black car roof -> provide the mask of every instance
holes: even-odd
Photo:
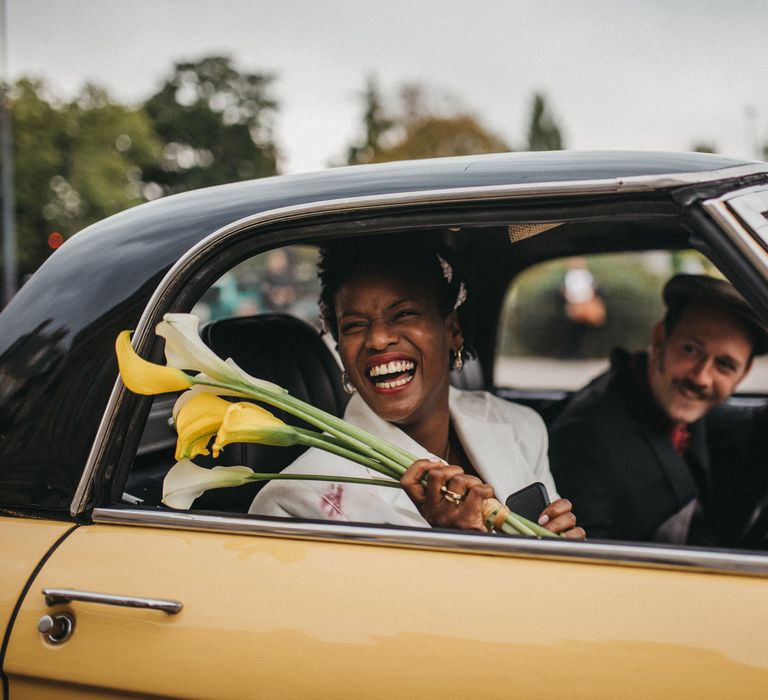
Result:
[[[456,157],[337,168],[314,173],[280,176],[218,186],[167,197],[130,209],[92,225],[70,239],[46,261],[0,316],[0,353],[26,329],[30,331],[46,320],[74,331],[85,326],[144,287],[157,282],[164,271],[197,242],[220,227],[247,216],[290,205],[352,197],[473,187],[601,180],[719,171],[755,163],[708,154],[690,153],[553,151]]]

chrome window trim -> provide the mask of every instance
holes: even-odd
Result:
[[[253,535],[318,541],[401,547],[463,553],[544,559],[570,562],[641,567],[705,573],[748,575],[768,578],[768,555],[663,545],[560,540],[499,536],[429,530],[390,529],[385,526],[377,527],[356,526],[335,522],[321,523],[287,519],[283,521],[266,520],[253,516],[242,518],[186,512],[130,509],[95,508],[92,521],[97,524],[155,527],[217,533]]]
[[[233,222],[214,231],[194,246],[174,264],[157,287],[142,315],[133,337],[133,345],[139,353],[148,340],[149,326],[156,313],[156,308],[164,306],[168,289],[182,273],[211,248],[244,231],[319,214],[329,214],[343,211],[349,214],[398,206],[413,206],[442,203],[459,203],[469,199],[490,201],[534,196],[547,197],[552,196],[644,192],[747,176],[768,171],[768,165],[764,163],[701,172],[628,177],[592,180],[485,186],[374,195],[304,203],[261,212]],[[106,447],[108,437],[124,393],[124,387],[118,377],[111,393],[70,507],[70,514],[75,517],[86,511],[92,481]]]
[[[705,202],[705,207],[710,206],[713,211],[719,212],[723,210],[722,204],[743,223],[744,227],[752,231],[762,240],[764,244],[768,245],[768,219],[765,214],[768,209],[768,186],[762,185],[731,192],[716,199]]]
[[[768,252],[754,237],[760,233],[751,231],[734,212],[731,206],[731,200],[768,190],[768,186],[762,185],[733,191],[722,196],[704,201],[702,205],[740,251],[761,274],[764,279],[768,280]]]
[[[728,200],[729,205],[744,222],[766,243],[768,243],[768,186],[745,195]]]
[[[623,178],[616,178],[621,188],[617,191],[631,192],[654,191],[688,185],[700,184],[743,177],[761,173],[768,173],[768,164],[761,162],[755,162],[752,164],[701,172],[658,175],[634,176]]]

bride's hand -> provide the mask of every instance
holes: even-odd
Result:
[[[434,527],[477,530],[486,532],[482,508],[485,500],[494,496],[493,488],[476,477],[465,474],[460,467],[423,459],[413,463],[400,479],[401,486],[414,503],[424,519]]]

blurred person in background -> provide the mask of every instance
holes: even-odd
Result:
[[[607,316],[605,303],[598,291],[597,283],[584,258],[578,257],[569,259],[561,290],[564,303],[563,308],[567,331],[562,335],[566,345],[562,350],[562,357],[581,358],[587,356],[586,339],[592,330],[604,326]]]

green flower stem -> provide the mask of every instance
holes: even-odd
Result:
[[[315,409],[299,399],[288,395],[285,401],[291,406],[303,412],[310,408],[314,413],[313,417],[319,424],[314,423],[306,417],[305,420],[320,427],[343,440],[353,439],[355,447],[363,446],[367,450],[372,449],[380,455],[380,461],[384,461],[381,457],[386,458],[399,473],[403,473],[417,458],[406,451],[351,424],[319,409]]]
[[[397,481],[399,478],[396,471],[385,463],[380,462],[349,449],[338,443],[335,437],[300,428],[295,428],[296,433],[301,436],[299,442],[304,445],[318,448],[338,455],[367,467],[392,478]]]
[[[200,379],[194,376],[193,383],[207,385],[232,390],[286,411],[336,438],[351,449],[356,455],[342,455],[362,464],[359,459],[367,457],[393,471],[392,477],[398,479],[417,458],[406,451],[351,424],[288,394],[279,394],[238,382],[237,384],[210,379]],[[506,517],[505,526],[509,525],[516,533],[545,537],[561,536],[551,532],[545,528],[510,511]],[[320,449],[327,449],[331,443],[325,441]],[[377,471],[386,473],[379,468],[366,464]],[[341,477],[328,480],[342,481]]]
[[[557,537],[562,536],[548,530],[539,524],[511,511],[506,515],[506,523],[514,523],[513,527],[520,527],[526,530],[523,534],[527,534],[540,537]]]
[[[252,481],[289,480],[322,481],[333,482],[355,483],[367,485],[383,486],[393,488],[400,488],[399,482],[391,480],[353,477],[307,474],[265,473],[255,473],[252,475],[248,475],[247,480]]]
[[[506,519],[501,528],[502,532],[507,532],[511,534],[519,534],[529,536],[535,536],[534,531],[528,528],[523,524],[513,520]]]
[[[382,461],[382,457],[389,458],[398,474],[402,474],[417,459],[405,451],[336,417],[286,393],[280,395],[242,383],[234,384],[213,379],[193,377],[194,383],[232,390],[289,412],[293,415],[337,437],[352,448],[361,452],[378,461]]]

